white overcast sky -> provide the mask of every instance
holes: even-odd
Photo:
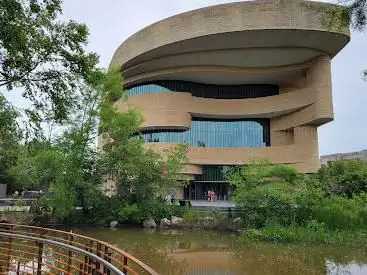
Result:
[[[64,0],[64,16],[87,24],[90,31],[90,42],[88,48],[100,55],[101,65],[107,67],[116,48],[131,35],[147,25],[173,15],[190,10],[212,5],[237,1],[221,0]],[[367,33],[353,33],[351,42],[332,60],[334,114],[336,120],[319,128],[319,143],[321,155],[339,152],[346,152],[367,149],[367,82],[362,81],[361,74],[362,69],[367,67]],[[11,97],[13,102],[22,99]]]

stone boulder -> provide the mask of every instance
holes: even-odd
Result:
[[[152,219],[147,219],[149,220],[144,220],[143,223],[144,228],[156,228],[156,224],[154,220]]]
[[[202,221],[202,225],[206,227],[213,227],[215,225],[216,221],[215,217],[211,216],[207,216],[203,218]]]
[[[172,216],[171,219],[171,225],[174,226],[180,225],[184,222],[183,218],[178,217],[174,216]]]
[[[204,221],[210,221],[214,222],[215,220],[216,219],[212,216],[206,216],[205,218],[204,216]]]
[[[160,220],[160,226],[161,228],[168,227],[171,225],[171,221],[169,219],[165,218],[164,218]]]
[[[118,225],[118,221],[111,221],[110,223],[110,227],[113,228],[117,227]]]

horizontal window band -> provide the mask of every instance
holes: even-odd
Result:
[[[279,95],[279,85],[263,84],[230,85],[216,85],[184,81],[168,80],[163,80],[161,81],[154,81],[132,86],[126,88],[129,97],[141,94],[150,94],[166,92],[182,92],[191,93],[193,96],[198,97],[222,99],[235,99],[256,98],[270,96]]]

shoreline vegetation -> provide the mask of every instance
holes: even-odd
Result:
[[[151,200],[139,203],[129,204],[125,202],[118,202],[113,198],[104,198],[104,207],[74,210],[70,215],[61,219],[54,215],[44,200],[37,200],[31,207],[29,213],[15,212],[7,213],[12,221],[31,224],[46,224],[59,227],[76,226],[138,227],[157,228],[157,230],[205,230],[228,231],[238,233],[240,241],[244,243],[264,242],[264,243],[340,245],[352,247],[361,247],[367,245],[367,162],[359,160],[337,161],[324,165],[316,175],[300,175],[292,168],[282,165],[273,165],[264,160],[256,160],[243,167],[238,167],[228,173],[228,181],[236,187],[233,199],[239,209],[234,216],[228,216],[228,212],[222,212],[217,209],[205,212],[197,212],[193,207],[173,205],[162,199]],[[111,210],[115,205],[120,205],[115,210]],[[17,206],[23,205],[20,201]]]
[[[145,229],[154,230],[167,231],[171,230],[208,231],[216,231],[231,232],[238,235],[240,241],[248,244],[261,242],[264,243],[306,245],[320,244],[331,245],[342,245],[348,247],[367,247],[367,230],[363,229],[353,229],[333,230],[322,227],[299,227],[267,226],[263,228],[256,229],[252,228],[243,228],[239,222],[240,220],[224,218],[218,218],[207,215],[195,219],[185,220],[183,217],[181,222],[175,224],[163,225],[157,222],[157,226],[148,227]],[[128,228],[144,228],[143,224],[129,223],[122,223],[112,227],[108,224],[84,223],[78,223],[70,222],[68,223],[53,223],[43,224],[44,227],[53,227],[63,229],[67,229],[71,227],[76,227],[91,228],[95,227]],[[31,221],[31,216],[26,213],[18,213],[5,214],[0,221],[5,222],[34,225]],[[182,219],[179,217],[173,216],[173,219]]]
[[[241,233],[241,239],[246,242],[256,241],[276,243],[309,244],[316,244],[337,245],[366,247],[367,243],[367,230],[341,230],[319,229],[316,230],[303,227],[290,228],[277,226],[275,227],[268,227],[261,229],[249,229]]]
[[[228,180],[235,188],[233,200],[236,204],[237,211],[229,216],[227,212],[221,212],[219,208],[200,213],[190,206],[172,205],[160,197],[133,203],[129,203],[116,197],[101,197],[102,201],[93,208],[80,208],[71,212],[68,216],[60,218],[51,210],[47,201],[42,198],[36,200],[30,208],[30,213],[9,213],[15,221],[32,224],[69,225],[89,225],[118,227],[135,226],[160,229],[215,230],[238,232],[242,242],[261,242],[307,244],[323,244],[353,246],[367,246],[367,162],[360,160],[336,161],[323,165],[317,174],[311,175],[298,174],[296,170],[284,165],[273,165],[265,160],[255,160],[245,166],[238,167],[227,173]],[[20,201],[17,206],[25,205]]]
[[[242,218],[244,222],[241,237],[244,241],[262,241],[280,243],[313,243],[336,244],[359,246],[367,244],[367,162],[360,160],[342,160],[327,163],[321,167],[317,174],[311,175],[298,174],[295,169],[282,165],[272,165],[265,161],[256,161],[230,175],[230,182],[236,186],[236,192],[234,198],[236,205],[241,208],[244,214]]]

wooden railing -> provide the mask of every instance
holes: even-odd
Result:
[[[78,234],[55,229],[13,224],[0,223],[0,274],[77,274],[81,275],[88,274],[140,274],[159,275],[154,270],[133,256],[118,248],[106,242]]]

